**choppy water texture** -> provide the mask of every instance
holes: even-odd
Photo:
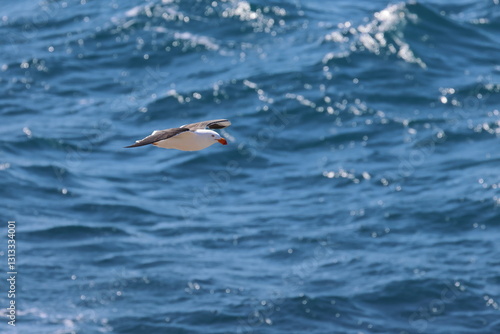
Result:
[[[0,19],[0,85],[0,175],[3,278],[6,272],[7,220],[17,221],[18,305],[17,327],[9,327],[3,310],[1,332],[26,333],[500,333],[500,210],[499,144],[500,126],[500,11],[499,0],[398,2],[374,1],[259,1],[221,0],[21,1],[4,6]],[[150,148],[122,149],[152,131],[213,118],[229,118],[234,124],[221,132],[230,145],[216,145],[196,153]],[[0,302],[7,307],[4,279]]]

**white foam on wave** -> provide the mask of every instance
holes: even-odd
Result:
[[[172,1],[168,0],[164,0],[161,4],[153,4],[139,5],[132,8],[126,11],[123,15],[126,18],[135,18],[144,15],[150,18],[157,17],[161,17],[168,21],[172,21],[177,20],[182,21],[189,22],[189,17],[180,12],[176,6],[171,5]],[[120,17],[114,17],[114,20],[118,20]]]
[[[132,8],[125,12],[125,16],[128,17],[135,17],[139,15],[143,9],[143,6],[139,5]]]
[[[127,10],[122,18],[114,17],[113,21],[116,25],[120,25],[125,30],[137,22],[139,16],[146,16],[149,18],[159,18],[168,21],[181,21],[186,23],[190,22],[190,18],[178,10],[177,6],[171,4],[174,2],[171,0],[162,0],[160,4],[149,4],[136,6]],[[212,39],[206,36],[195,35],[189,32],[173,32],[173,38],[182,41],[187,42],[192,46],[202,46],[210,50],[218,50],[221,48]],[[161,33],[168,34],[169,30],[165,27],[157,24],[159,20],[155,20],[156,25],[148,25],[143,29]],[[244,6],[237,10],[237,13],[243,15],[248,7]]]
[[[223,17],[232,17],[236,16],[245,21],[254,20],[258,19],[260,15],[256,12],[251,10],[251,7],[249,3],[245,1],[238,1],[235,6],[231,8],[227,8],[223,13]]]
[[[324,40],[328,42],[341,43],[350,43],[349,48],[350,52],[366,50],[379,56],[384,52],[387,54],[395,54],[406,62],[417,64],[423,68],[426,68],[426,64],[419,58],[415,56],[409,45],[405,40],[403,30],[404,26],[409,22],[416,22],[418,17],[407,10],[403,2],[398,4],[390,5],[384,9],[375,13],[373,19],[366,24],[355,27],[351,27],[351,23],[347,22],[339,25],[340,30],[337,30],[325,36]],[[326,62],[333,58],[337,58],[335,54],[331,53],[326,55],[323,61]]]
[[[273,28],[276,24],[280,25],[284,25],[284,20],[276,20],[265,15],[271,13],[277,16],[282,17],[286,16],[286,10],[277,6],[267,6],[263,8],[258,8],[254,10],[248,1],[231,0],[224,4],[225,7],[221,14],[223,18],[237,18],[242,21],[252,22],[252,25],[257,32],[262,32],[271,33]]]
[[[218,50],[219,48],[220,47],[209,38],[205,36],[201,36],[195,35],[189,32],[175,32],[174,34],[174,38],[177,39],[187,41],[193,44],[194,45],[200,45],[205,47],[210,50]]]

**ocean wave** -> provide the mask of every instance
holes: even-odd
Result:
[[[324,41],[343,44],[338,52],[326,54],[322,62],[326,65],[333,59],[345,57],[345,53],[350,54],[356,52],[362,52],[366,51],[378,55],[395,55],[407,62],[417,64],[424,69],[427,65],[418,57],[414,53],[406,40],[405,35],[406,26],[410,24],[416,24],[418,16],[410,11],[405,3],[391,5],[378,12],[375,13],[373,18],[368,24],[355,27],[348,21],[339,25],[340,30],[336,30],[324,37]]]
[[[500,205],[497,144],[500,133],[497,1],[446,3],[441,1],[381,3],[369,2],[269,2],[249,0],[55,1],[30,2],[23,0],[10,5],[0,17],[3,86],[0,163],[2,218],[17,221],[16,242],[19,259],[18,333],[120,332],[251,333],[331,332],[402,333],[499,332],[496,260]],[[122,148],[156,130],[214,118],[229,118],[233,126],[217,131],[229,141],[227,146],[216,145],[196,153],[145,147],[134,149]],[[465,313],[478,315],[472,322]]]
[[[128,234],[124,230],[114,227],[99,227],[95,226],[73,225],[68,225],[66,226],[60,226],[34,231],[30,231],[27,235],[28,237],[37,239],[38,240],[43,239],[45,240],[53,238],[59,238],[69,240],[83,239],[90,238],[113,236],[127,236]]]
[[[327,65],[356,53],[368,52],[377,56],[389,57],[394,55],[406,62],[416,64],[423,68],[428,68],[428,62],[435,63],[435,57],[429,53],[429,48],[439,52],[446,44],[452,48],[461,49],[473,47],[490,48],[485,41],[485,35],[470,26],[464,24],[455,17],[447,15],[431,5],[418,2],[410,2],[391,5],[374,14],[372,19],[368,23],[356,26],[353,22],[347,21],[338,25],[338,28],[324,37],[324,43],[334,43],[339,50],[325,54],[323,64]],[[463,39],[450,39],[445,36],[454,36],[458,35],[471,37]],[[442,65],[446,66],[444,59]]]

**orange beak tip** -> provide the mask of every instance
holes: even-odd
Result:
[[[226,139],[222,138],[218,140],[220,144],[221,143],[223,145],[227,145],[227,143]]]

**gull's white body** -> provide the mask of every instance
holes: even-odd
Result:
[[[156,130],[150,135],[140,140],[136,140],[134,144],[124,147],[127,148],[139,147],[152,144],[153,145],[161,148],[182,150],[183,151],[198,151],[206,148],[217,142],[223,145],[227,145],[227,141],[214,131],[211,129],[222,129],[231,125],[230,121],[226,119],[214,119],[216,120],[211,120],[187,124],[179,127],[160,130]]]
[[[216,131],[202,129],[198,129],[194,131],[189,131],[183,132],[177,135],[170,138],[153,143],[155,146],[168,149],[175,149],[185,151],[196,151],[204,149],[216,143],[221,137]]]

